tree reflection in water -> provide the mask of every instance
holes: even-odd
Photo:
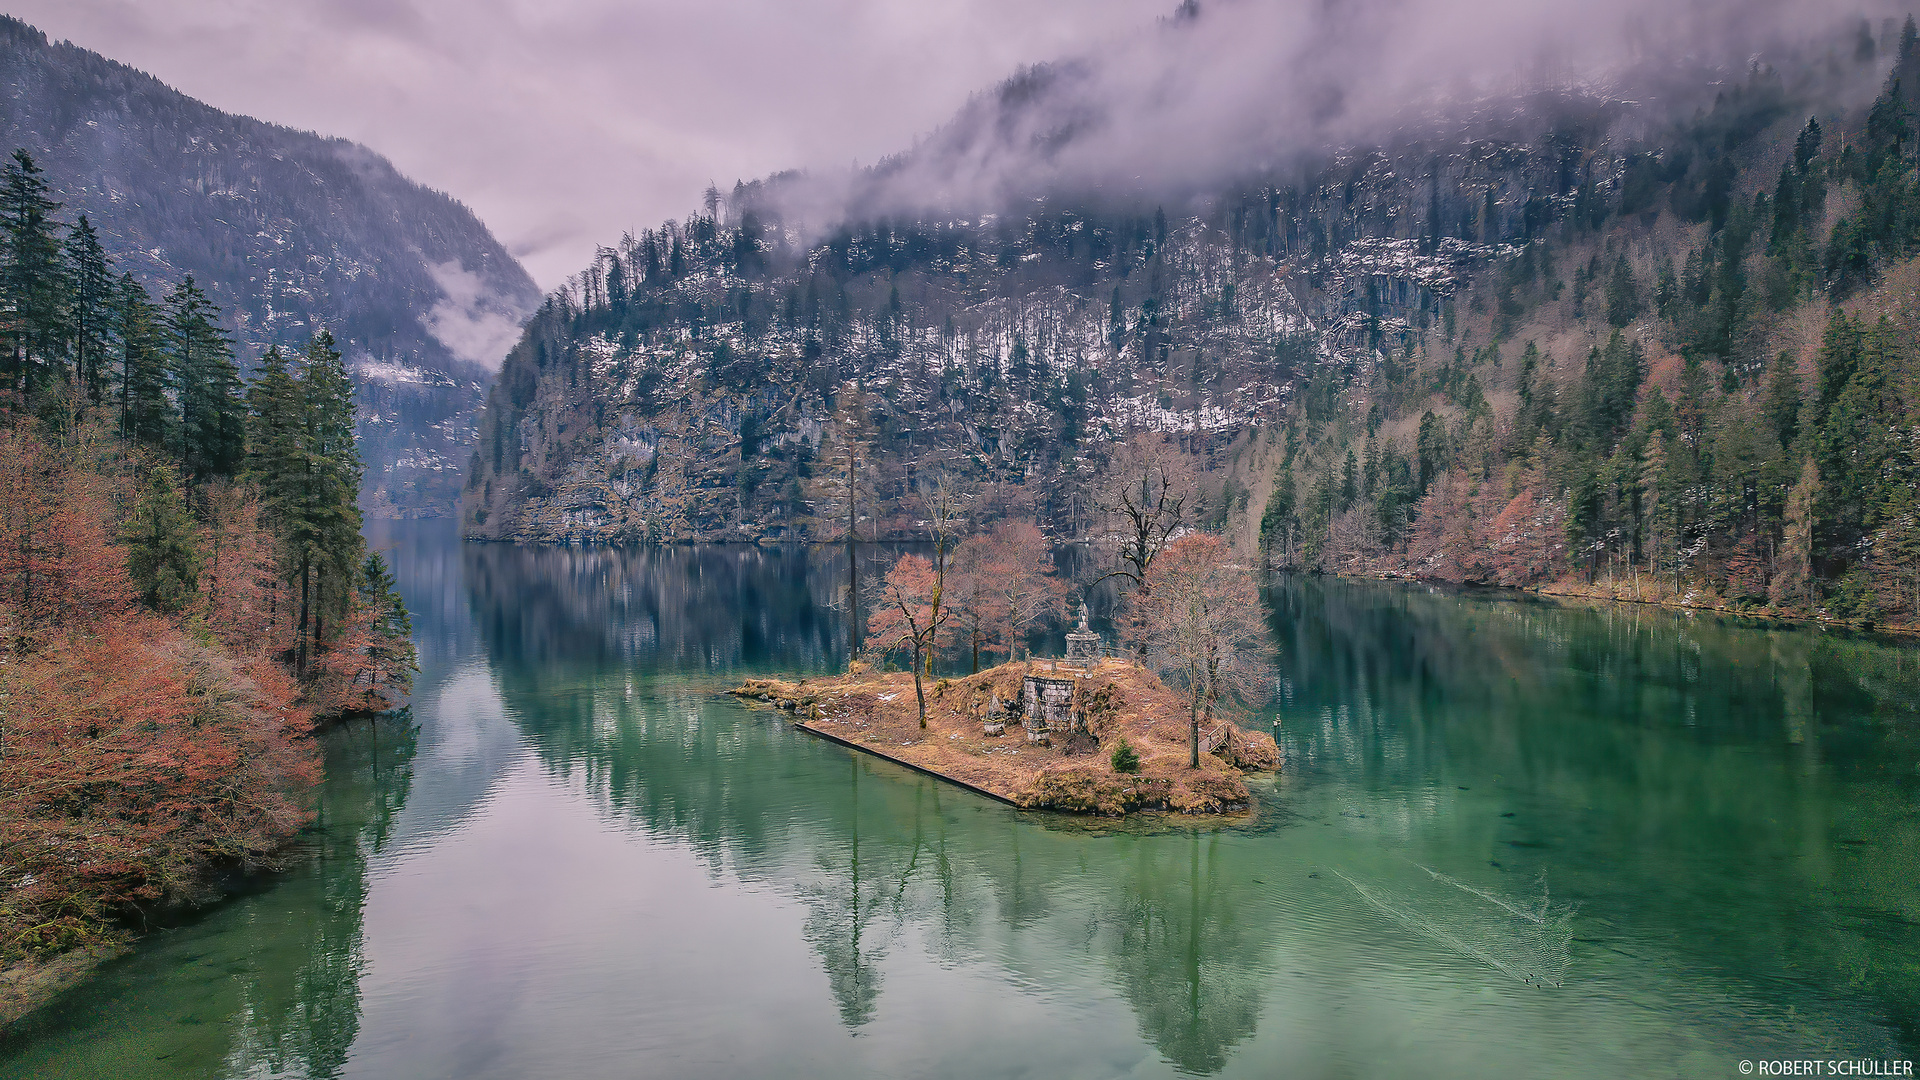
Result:
[[[1657,922],[1700,967],[1734,957],[1746,970],[1771,971],[1782,925],[1806,927],[1797,960],[1839,986],[1836,963],[1852,964],[1897,1026],[1911,1024],[1913,972],[1856,929],[1836,903],[1895,910],[1913,894],[1893,863],[1858,867],[1836,890],[1807,878],[1829,847],[1836,812],[1895,815],[1913,774],[1911,655],[1869,642],[1668,616],[1456,597],[1414,589],[1292,581],[1276,591],[1276,643],[1293,690],[1283,729],[1299,776],[1339,777],[1307,794],[1339,801],[1284,843],[1256,843],[1237,829],[1089,828],[1014,812],[792,732],[780,714],[746,709],[716,692],[741,670],[829,671],[840,664],[838,613],[828,607],[839,551],[485,549],[468,554],[470,596],[504,700],[548,770],[583,785],[610,817],[687,846],[716,874],[768,885],[806,907],[803,936],[819,958],[841,1024],[869,1029],[883,1013],[883,970],[909,946],[943,965],[992,964],[1010,993],[1060,997],[1119,994],[1149,1043],[1183,1072],[1216,1073],[1257,1033],[1279,947],[1316,949],[1331,986],[1357,941],[1322,924],[1299,942],[1263,903],[1272,888],[1255,880],[1309,856],[1366,874],[1356,860],[1420,861],[1478,883],[1546,868],[1609,923]],[[1320,916],[1361,908],[1350,895],[1327,893]],[[1766,747],[1784,744],[1798,771],[1776,770]],[[1394,940],[1390,948],[1431,959],[1432,942]],[[1703,914],[1726,909],[1759,917],[1705,926]],[[1683,890],[1665,876],[1679,858],[1691,867]],[[1872,768],[1876,775],[1843,792],[1832,784]],[[1703,908],[1697,895],[1752,888]],[[1355,831],[1314,831],[1347,820]]]
[[[852,808],[846,856],[844,891],[829,889],[811,890],[806,899],[810,912],[803,932],[810,945],[821,955],[843,1025],[852,1030],[871,1020],[879,996],[881,976],[877,965],[891,941],[891,934],[876,936],[869,925],[882,910],[885,897],[870,867],[866,884],[868,895],[862,895],[859,805],[860,761],[849,757],[848,792]],[[831,876],[839,876],[840,866],[828,868]]]
[[[594,1061],[609,1048],[669,1054],[663,1075],[710,1046],[805,1075],[889,1074],[990,1059],[998,1071],[1092,1076],[1151,1072],[1618,1076],[1692,1071],[1826,1044],[1898,1059],[1920,1043],[1920,937],[1914,854],[1920,851],[1920,651],[1868,638],[1642,610],[1582,607],[1327,579],[1277,580],[1271,594],[1290,764],[1254,823],[1222,828],[1025,815],[795,732],[778,712],[746,708],[718,692],[746,671],[832,671],[844,662],[841,549],[534,549],[456,544],[449,532],[399,533],[396,562],[422,639],[421,737],[406,723],[352,726],[330,735],[326,822],[273,885],[158,935],[0,1043],[0,1076],[421,1075],[490,1039],[508,1076]],[[1542,871],[1580,912],[1564,987],[1529,987],[1371,909],[1341,877],[1410,898],[1437,882],[1463,897],[1523,897]],[[633,856],[619,871],[557,859],[566,876],[512,893],[515,903],[587,899],[552,911],[637,912],[644,928],[536,924],[515,908],[436,937],[423,920],[493,884],[491,857],[525,858],[531,822],[561,822],[555,844]],[[421,987],[436,963],[497,947],[545,985],[517,1029],[474,1007],[518,1002],[519,980],[494,973],[467,995]],[[556,945],[594,969],[581,977],[540,950]],[[647,962],[664,959],[685,985],[657,985]],[[735,999],[777,1009],[778,1016],[736,1017]],[[725,941],[735,917],[777,920]],[[609,891],[639,885],[644,903],[608,904]],[[509,808],[492,797],[507,783],[531,801]],[[637,1008],[660,1018],[611,1030]],[[621,940],[666,952],[611,953]]]
[[[241,1018],[225,1065],[230,1075],[289,1074],[321,1078],[338,1076],[359,1030],[360,980],[364,970],[362,911],[367,892],[366,859],[381,852],[391,835],[393,823],[410,790],[417,729],[409,712],[352,723],[331,734],[326,741],[326,779],[318,802],[310,870],[300,876],[304,894],[273,905],[284,932],[266,940],[272,951],[256,956],[236,988],[240,1001],[233,1014]]]
[[[1261,1001],[1263,946],[1240,929],[1214,832],[1189,828],[1177,859],[1161,835],[1147,843],[1127,830],[1091,841],[1085,828],[1018,813],[796,733],[776,713],[747,709],[695,681],[596,664],[517,663],[501,655],[495,667],[504,700],[550,772],[583,785],[613,816],[689,846],[716,872],[771,884],[806,907],[803,936],[819,957],[841,1023],[852,1032],[873,1021],[883,993],[882,967],[890,951],[909,941],[943,965],[987,961],[1005,966],[1022,992],[1062,992],[1056,958],[1090,953],[1138,1015],[1142,1034],[1181,1070],[1215,1072],[1254,1027]]]
[[[1129,876],[1110,955],[1125,994],[1139,1017],[1143,1035],[1183,1071],[1205,1075],[1223,1068],[1233,1047],[1254,1033],[1263,986],[1247,959],[1260,950],[1243,935],[1225,886],[1218,833],[1187,829],[1187,843],[1140,850],[1135,873]]]
[[[243,895],[197,915],[190,925],[151,936],[133,953],[52,1004],[0,1043],[0,1076],[112,1076],[119,1080],[183,1076],[296,1076],[326,1079],[340,1075],[359,1030],[364,966],[362,907],[367,895],[367,861],[385,847],[412,786],[417,727],[405,711],[379,720],[352,722],[323,735],[327,775],[317,795],[318,822],[285,857],[286,871],[245,882]]]

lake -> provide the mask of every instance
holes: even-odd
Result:
[[[1258,810],[1245,820],[1145,817],[1117,822],[1023,813],[808,736],[719,692],[748,672],[828,672],[845,665],[844,552],[796,548],[544,549],[460,544],[444,522],[380,527],[413,615],[423,667],[411,712],[330,732],[319,820],[286,864],[228,901],[154,935],[0,1042],[0,1077],[1091,1077],[1731,1077],[1742,1059],[1920,1058],[1920,650],[1879,639],[1682,613],[1313,578],[1276,579],[1269,591],[1279,683],[1256,724],[1273,723],[1289,768],[1254,784]]]

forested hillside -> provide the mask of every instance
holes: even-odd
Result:
[[[609,247],[538,312],[496,383],[467,479],[466,528],[475,537],[606,541],[844,537],[851,513],[863,537],[915,536],[914,479],[939,471],[976,492],[975,516],[1035,513],[1058,540],[1103,536],[1099,491],[1112,447],[1135,429],[1169,432],[1193,459],[1204,509],[1190,524],[1226,531],[1276,565],[1520,584],[1624,582],[1636,594],[1906,619],[1920,602],[1911,507],[1916,447],[1907,260],[1916,240],[1913,30],[1861,21],[1844,39],[1808,41],[1742,68],[1674,67],[1645,94],[1570,85],[1491,97],[1447,117],[1421,116],[1381,144],[1339,146],[1233,184],[1158,197],[1058,187],[997,204],[997,211],[852,213],[823,235],[810,234],[790,210],[807,179],[788,175],[709,192],[701,212]],[[898,203],[887,184],[977,133],[1019,131],[1071,70],[1039,69],[1010,82],[912,154],[870,170],[852,206]]]
[[[172,281],[159,299],[130,274],[114,276],[87,218],[65,220],[32,156],[17,150],[0,175],[0,536],[0,970],[76,947],[112,943],[144,912],[201,897],[216,872],[265,858],[301,826],[318,766],[310,729],[326,717],[394,708],[409,687],[414,658],[407,615],[380,554],[366,551],[358,505],[363,467],[353,436],[354,390],[341,355],[323,330],[291,357],[269,348],[253,381],[243,381],[229,338],[193,277]],[[17,1003],[0,997],[0,1025]]]
[[[1866,109],[1813,115],[1782,73],[1756,68],[1675,134],[1656,157],[1628,158],[1611,187],[1473,282],[1432,332],[1404,334],[1368,362],[1341,373],[1345,400],[1329,411],[1307,406],[1284,434],[1279,473],[1260,520],[1260,543],[1269,563],[1341,572],[1388,573],[1874,621],[1920,622],[1920,261],[1920,188],[1915,172],[1916,29],[1910,18],[1896,39],[1888,26],[1884,89]],[[1875,63],[1876,41],[1863,24],[1855,62]],[[1703,175],[1697,190],[1671,175],[1687,161]]]
[[[49,43],[44,34],[16,20],[0,18],[0,145],[25,147],[45,170],[55,197],[71,215],[86,214],[117,269],[156,289],[190,275],[227,320],[243,360],[250,365],[271,345],[297,349],[321,328],[332,332],[361,389],[358,429],[369,465],[368,510],[381,514],[444,514],[458,491],[456,475],[470,452],[474,416],[490,371],[539,296],[528,276],[465,206],[408,180],[366,147],[224,113],[167,88],[152,77],[67,43]]]

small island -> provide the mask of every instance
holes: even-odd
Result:
[[[1278,769],[1278,750],[1270,734],[1247,732],[1224,720],[1202,730],[1199,766],[1192,768],[1188,703],[1144,668],[1124,659],[1088,657],[1011,662],[970,675],[937,679],[928,689],[925,728],[919,722],[913,675],[908,672],[879,672],[856,662],[845,675],[791,680],[750,679],[729,693],[794,712],[794,725],[827,739],[925,772],[1021,808],[1105,815],[1154,810],[1199,814],[1244,813],[1252,804],[1243,773]]]

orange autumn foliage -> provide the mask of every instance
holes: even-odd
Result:
[[[55,448],[17,430],[0,432],[0,759],[0,966],[39,953],[112,938],[116,919],[141,906],[191,900],[200,894],[212,868],[259,860],[297,830],[305,819],[304,793],[318,777],[318,752],[306,735],[313,720],[292,677],[266,652],[259,577],[262,540],[245,506],[219,521],[218,587],[201,595],[202,610],[183,614],[186,624],[138,609],[122,549],[112,543],[111,515],[121,480],[84,447]]]
[[[376,612],[362,603],[354,607],[348,621],[338,629],[326,649],[317,653],[310,665],[306,699],[322,706],[326,713],[378,713],[399,707],[411,686],[412,657],[395,652],[376,630]]]
[[[208,486],[204,496],[207,524],[202,531],[202,548],[205,564],[201,572],[199,613],[209,631],[228,647],[242,651],[270,652],[276,645],[289,646],[294,628],[288,604],[276,601],[276,563],[272,539],[261,524],[259,498],[248,489],[225,483]]]
[[[292,705],[293,688],[279,667],[260,658],[245,662],[190,640],[156,616],[141,614],[60,635],[31,656],[19,658],[10,683],[5,756],[0,759],[0,834],[8,901],[0,916],[0,958],[82,942],[128,905],[191,899],[210,865],[259,859],[299,827],[305,816],[295,794],[318,779],[312,743],[298,739],[312,726],[309,713]]]
[[[128,609],[133,601],[123,554],[109,542],[108,518],[115,482],[91,470],[76,469],[36,438],[13,430],[0,430],[0,630],[14,643],[26,641],[52,626],[76,619],[103,619]]]
[[[1501,485],[1457,471],[1438,478],[1416,509],[1418,515],[1408,543],[1407,563],[1418,575],[1442,580],[1517,587],[1535,585],[1550,579],[1565,562],[1566,505],[1542,493],[1538,476],[1527,476],[1520,490],[1509,497]]]
[[[948,576],[946,603],[953,609],[941,643],[944,648],[970,650],[973,670],[978,671],[981,649],[1003,652],[1016,659],[1023,651],[1028,631],[1037,624],[1064,611],[1068,583],[1053,574],[1051,544],[1032,521],[1000,521],[989,530],[969,537],[958,546]]]
[[[1491,583],[1511,587],[1525,587],[1548,581],[1562,564],[1566,549],[1566,515],[1564,503],[1541,494],[1537,485],[1529,485],[1513,497],[1492,523],[1487,539],[1491,552]]]
[[[1230,546],[1220,537],[1190,532],[1169,544],[1152,563],[1144,585],[1129,598],[1146,635],[1148,664],[1174,689],[1184,695],[1189,713],[1190,767],[1199,768],[1202,725],[1212,728],[1215,710],[1235,697],[1253,694],[1269,674],[1267,659],[1271,636],[1251,573],[1233,562]]]

